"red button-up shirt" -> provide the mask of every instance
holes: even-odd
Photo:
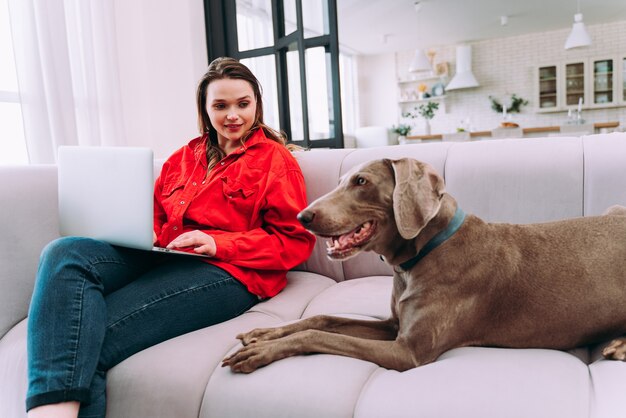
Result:
[[[316,239],[297,222],[296,216],[306,205],[305,187],[302,173],[295,159],[285,147],[270,139],[259,129],[238,149],[219,161],[207,175],[207,164],[203,137],[196,138],[174,153],[164,164],[155,185],[154,206],[154,228],[157,235],[157,245],[165,246],[183,232],[199,230],[211,235],[215,239],[217,250],[215,257],[204,260],[225,270],[241,282],[253,293],[263,298],[274,296],[286,286],[286,271],[307,260],[312,251]]]

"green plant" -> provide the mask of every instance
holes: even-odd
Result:
[[[423,117],[429,120],[433,118],[436,110],[440,107],[438,102],[433,102],[429,101],[428,103],[422,104],[417,107],[414,107],[414,111],[417,113],[409,112],[411,111],[402,113],[402,116],[406,118],[414,119],[418,117],[418,115]]]
[[[433,102],[429,101],[429,102],[420,105],[417,109],[419,114],[426,119],[430,120],[434,117],[435,113],[435,112],[439,107],[439,103],[437,102]]]
[[[507,113],[520,113],[521,107],[527,105],[528,101],[522,98],[517,96],[516,94],[512,94],[511,99],[511,106],[506,109]],[[498,113],[503,113],[503,106],[495,97],[489,96],[491,103],[491,108]]]
[[[404,124],[400,124],[397,126],[394,125],[391,130],[401,136],[407,136],[410,132],[412,128],[410,125]]]

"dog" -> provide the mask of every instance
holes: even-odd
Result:
[[[299,221],[312,233],[330,240],[327,251],[329,259],[344,260],[362,251],[375,251],[394,268],[390,318],[381,321],[359,320],[328,316],[316,316],[283,327],[253,330],[237,336],[244,347],[222,361],[235,372],[248,373],[282,358],[307,353],[324,353],[348,356],[376,363],[381,367],[402,371],[435,361],[441,354],[453,348],[468,346],[567,349],[614,339],[603,350],[604,358],[626,361],[626,207],[614,206],[601,216],[525,225],[486,222],[471,214],[465,214],[451,195],[446,193],[444,181],[430,165],[411,159],[382,160],[362,164],[343,176],[337,188],[313,202],[298,215]]]

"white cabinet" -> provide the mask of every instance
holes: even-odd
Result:
[[[561,71],[559,66],[555,65],[546,65],[538,67],[537,72],[537,96],[536,94],[537,111],[544,111],[542,112],[559,110],[560,103],[559,96],[560,85],[559,81],[562,77],[560,74]]]
[[[579,106],[578,105],[581,98],[583,100],[583,104],[587,104],[588,100],[586,99],[587,81],[587,73],[588,75],[587,64],[585,61],[565,62],[564,71],[564,94],[563,103],[566,108],[571,108]]]
[[[611,58],[599,58],[590,60],[590,67],[589,72],[590,76],[589,85],[589,102],[588,100],[589,107],[605,107],[609,105],[617,104],[618,100],[617,83],[617,59]]]
[[[539,66],[536,70],[536,100],[537,112],[554,112],[577,108],[582,97],[582,109],[607,108],[607,107],[626,106],[626,56],[612,57],[603,56],[586,59],[567,61]]]

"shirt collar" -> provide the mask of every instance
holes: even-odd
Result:
[[[206,167],[206,162],[205,143],[209,140],[208,133],[201,136],[196,138],[195,138],[188,143],[188,146],[193,153],[196,160],[199,160]],[[247,139],[242,146],[229,155],[233,155],[242,154],[250,148],[260,143],[267,141],[267,138],[262,128],[256,128],[254,132]]]

